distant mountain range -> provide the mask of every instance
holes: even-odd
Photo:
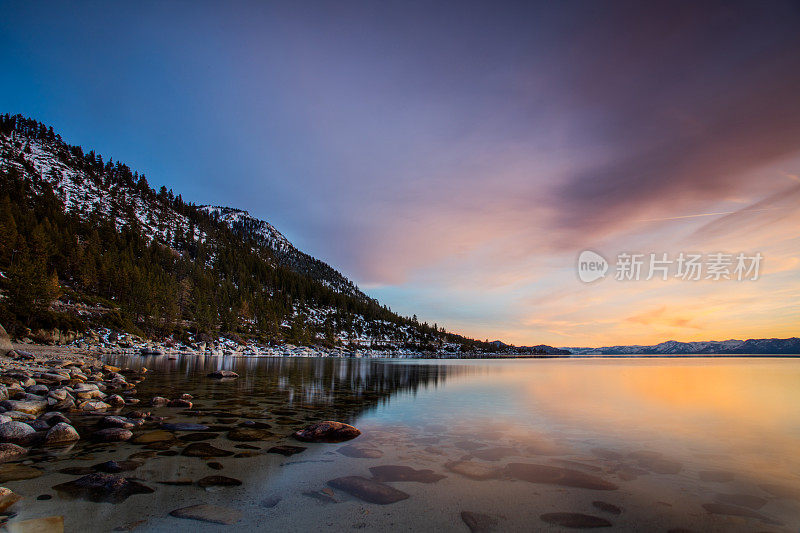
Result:
[[[595,348],[585,347],[567,347],[561,348],[573,355],[632,355],[637,354],[656,355],[721,354],[768,354],[783,355],[800,354],[800,338],[793,337],[785,339],[760,339],[713,341],[679,342],[673,340],[649,346],[639,345],[600,347]]]
[[[496,340],[489,343],[494,346],[500,351],[511,354],[515,353],[520,354],[545,355],[568,355],[572,354],[566,349],[557,348],[546,345],[522,346],[516,346],[507,344],[499,340]]]

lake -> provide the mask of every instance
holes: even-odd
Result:
[[[184,393],[193,395],[193,409],[152,408],[169,423],[185,422],[209,426],[206,430],[180,431],[149,444],[81,442],[71,450],[33,454],[26,465],[43,471],[38,477],[2,483],[25,497],[14,520],[63,514],[68,531],[168,531],[273,529],[277,531],[347,530],[386,531],[569,531],[576,527],[602,527],[622,531],[797,531],[800,526],[800,360],[787,358],[649,358],[486,360],[376,360],[316,358],[110,357],[109,364],[151,370],[137,388],[144,405],[155,395],[177,398]],[[76,479],[76,473],[108,460],[135,461],[127,473],[154,492],[132,495],[120,503],[93,503],[51,487]],[[355,424],[363,434],[354,440],[338,444],[307,444],[290,439],[291,433],[321,419]],[[234,527],[170,516],[171,510],[197,504],[212,504],[242,515]],[[188,457],[178,453],[199,441],[231,453],[223,457]],[[345,489],[327,482],[349,475],[378,480],[364,490]],[[241,377],[231,381],[211,380],[205,374],[215,369],[234,369]],[[375,484],[399,500],[385,505],[369,502]],[[283,455],[266,451],[280,445],[306,447],[301,453]],[[242,484],[217,480],[202,488],[196,482],[210,476],[226,476]],[[74,416],[77,425],[93,423],[95,419]]]

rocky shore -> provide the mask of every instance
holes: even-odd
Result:
[[[152,413],[164,408],[174,408],[185,414],[192,415],[193,397],[188,394],[156,396],[140,399],[136,388],[146,377],[148,370],[144,367],[134,370],[107,365],[88,353],[65,353],[65,347],[50,347],[31,352],[16,348],[0,357],[0,482],[29,479],[43,474],[35,465],[45,456],[81,452],[82,448],[72,449],[83,441],[92,446],[99,444],[110,446],[127,441],[166,453],[179,435],[188,443],[180,455],[190,457],[224,457],[235,454],[203,442],[194,442],[192,436],[206,437],[209,426],[190,422],[170,422],[171,415],[159,416]],[[152,493],[154,489],[132,478],[125,477],[126,472],[142,465],[139,459],[114,460],[88,467],[72,467],[59,471],[81,477],[53,487],[56,491],[94,502],[120,503],[133,494]],[[306,442],[341,442],[357,437],[361,431],[349,425],[333,421],[323,421],[298,430],[293,435],[295,440]],[[219,523],[232,523],[222,510],[207,505],[175,509],[173,516]],[[8,488],[0,486],[0,525],[19,526],[14,508],[23,497]],[[269,425],[250,422],[228,431],[228,439],[243,442],[262,440],[273,435],[261,428]],[[199,487],[233,486],[242,485],[238,479],[215,475],[197,481]],[[56,516],[31,521],[30,527],[56,527],[46,531],[63,531],[63,518]],[[217,370],[206,374],[205,379],[219,382],[235,380],[240,376],[229,370]],[[283,445],[270,448],[267,452],[287,456],[304,451],[305,447]],[[41,521],[61,519],[55,526]],[[241,449],[259,449],[242,443]],[[249,454],[238,450],[237,457]],[[148,456],[157,452],[151,451],[139,455]]]
[[[131,410],[141,401],[136,398],[136,386],[144,377],[147,369],[133,371],[102,364],[99,360],[89,355],[73,353],[66,357],[56,358],[15,349],[0,358],[0,463],[23,460],[33,449],[46,448],[51,451],[66,451],[82,439],[91,439],[97,442],[117,442],[127,440],[133,435],[130,429],[150,421],[148,412]],[[0,486],[0,508],[3,512],[19,499],[9,490]],[[119,416],[126,408],[130,410],[123,416]]]
[[[287,343],[277,344],[267,344],[234,336],[230,337],[221,336],[214,339],[192,339],[187,342],[171,339],[156,340],[143,338],[132,334],[105,329],[88,331],[85,335],[72,337],[69,343],[60,343],[61,337],[53,337],[52,341],[44,345],[27,338],[15,346],[23,350],[44,349],[55,349],[62,346],[80,353],[100,355],[105,354],[115,354],[157,356],[197,355],[201,356],[264,357],[367,357],[378,358],[397,357],[410,358],[433,357],[458,357],[460,354],[443,352],[437,354],[400,348],[378,349],[359,347],[349,347],[299,346]]]

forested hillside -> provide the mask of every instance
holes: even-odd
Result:
[[[400,316],[363,294],[353,283],[326,264],[295,249],[275,228],[236,209],[192,205],[170,190],[151,188],[147,178],[127,165],[65,143],[52,129],[18,115],[0,117],[0,321],[16,337],[39,328],[81,329],[103,326],[151,337],[215,335],[256,338],[264,342],[288,342],[307,345],[365,344],[435,350],[446,344],[464,350],[496,351],[495,346],[447,333],[440,328]]]

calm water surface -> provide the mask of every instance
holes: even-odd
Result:
[[[622,531],[797,531],[800,526],[800,359],[617,359],[470,361],[184,358],[110,358],[111,364],[152,369],[137,388],[144,404],[154,395],[177,397],[184,392],[194,395],[194,411],[160,408],[152,411],[173,421],[210,425],[206,437],[180,431],[177,440],[146,445],[81,443],[71,450],[32,456],[40,477],[2,483],[26,498],[16,506],[17,520],[63,514],[68,531],[109,531],[118,528],[140,531],[249,530],[272,528],[282,531],[343,530],[429,530],[470,531],[461,513],[474,513],[487,531],[560,531],[587,521]],[[137,494],[118,504],[89,502],[51,488],[79,477],[59,471],[131,457],[144,463],[128,474],[155,490],[152,494]],[[369,469],[388,464],[433,472],[411,472],[412,480],[386,481],[409,498],[387,505],[371,504],[326,483],[341,476],[396,477],[400,469]],[[287,457],[265,452],[274,445],[299,445],[287,436],[315,420],[349,421],[363,431],[361,437],[343,444],[309,444],[304,452]],[[237,526],[224,526],[171,517],[171,509],[207,502],[243,512]],[[195,437],[235,455],[208,459],[178,455]],[[241,487],[171,486],[159,481],[198,480],[213,474],[242,480]],[[256,422],[264,440],[245,442],[231,439],[230,431]],[[235,370],[242,377],[229,383],[210,380],[204,374],[219,367]],[[73,416],[73,421],[88,429],[95,419]]]

